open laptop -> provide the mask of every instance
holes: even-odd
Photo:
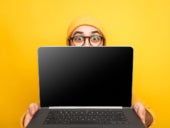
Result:
[[[35,115],[32,119],[27,128],[145,128],[145,127],[131,106],[132,92],[133,63],[133,47],[114,47],[110,46],[96,47],[66,47],[40,47],[38,50],[39,84],[40,92],[40,109]]]

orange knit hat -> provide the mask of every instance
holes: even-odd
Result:
[[[67,39],[66,37],[67,41],[66,39],[67,45],[69,45],[68,39],[69,39],[73,31],[80,26],[85,25],[92,26],[96,28],[101,32],[105,39],[105,37],[104,30],[101,24],[95,17],[87,15],[83,16],[80,16],[74,20],[72,22],[68,28],[67,33]]]

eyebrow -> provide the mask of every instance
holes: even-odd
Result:
[[[93,34],[95,33],[102,34],[98,31],[93,31],[91,33]]]
[[[82,34],[84,33],[80,31],[76,31],[73,35],[73,36],[77,34]]]
[[[72,36],[73,36],[77,34],[83,34],[85,32],[80,31],[76,31]],[[102,34],[98,31],[93,31],[91,33],[93,34],[95,33]]]

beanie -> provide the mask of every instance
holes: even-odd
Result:
[[[67,45],[69,45],[69,41],[68,41],[73,31],[80,26],[87,25],[87,26],[91,26],[96,28],[101,32],[105,39],[105,37],[104,30],[101,24],[95,17],[87,15],[83,16],[80,16],[73,20],[69,26],[67,32],[67,39],[66,37],[67,41],[66,39]]]

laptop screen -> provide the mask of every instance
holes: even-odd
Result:
[[[59,106],[107,106],[123,106],[127,107],[131,106],[132,86],[132,81],[133,59],[133,47],[111,47],[106,46],[100,47],[71,47],[40,47],[38,50],[38,58],[39,74],[40,96],[40,107]]]

